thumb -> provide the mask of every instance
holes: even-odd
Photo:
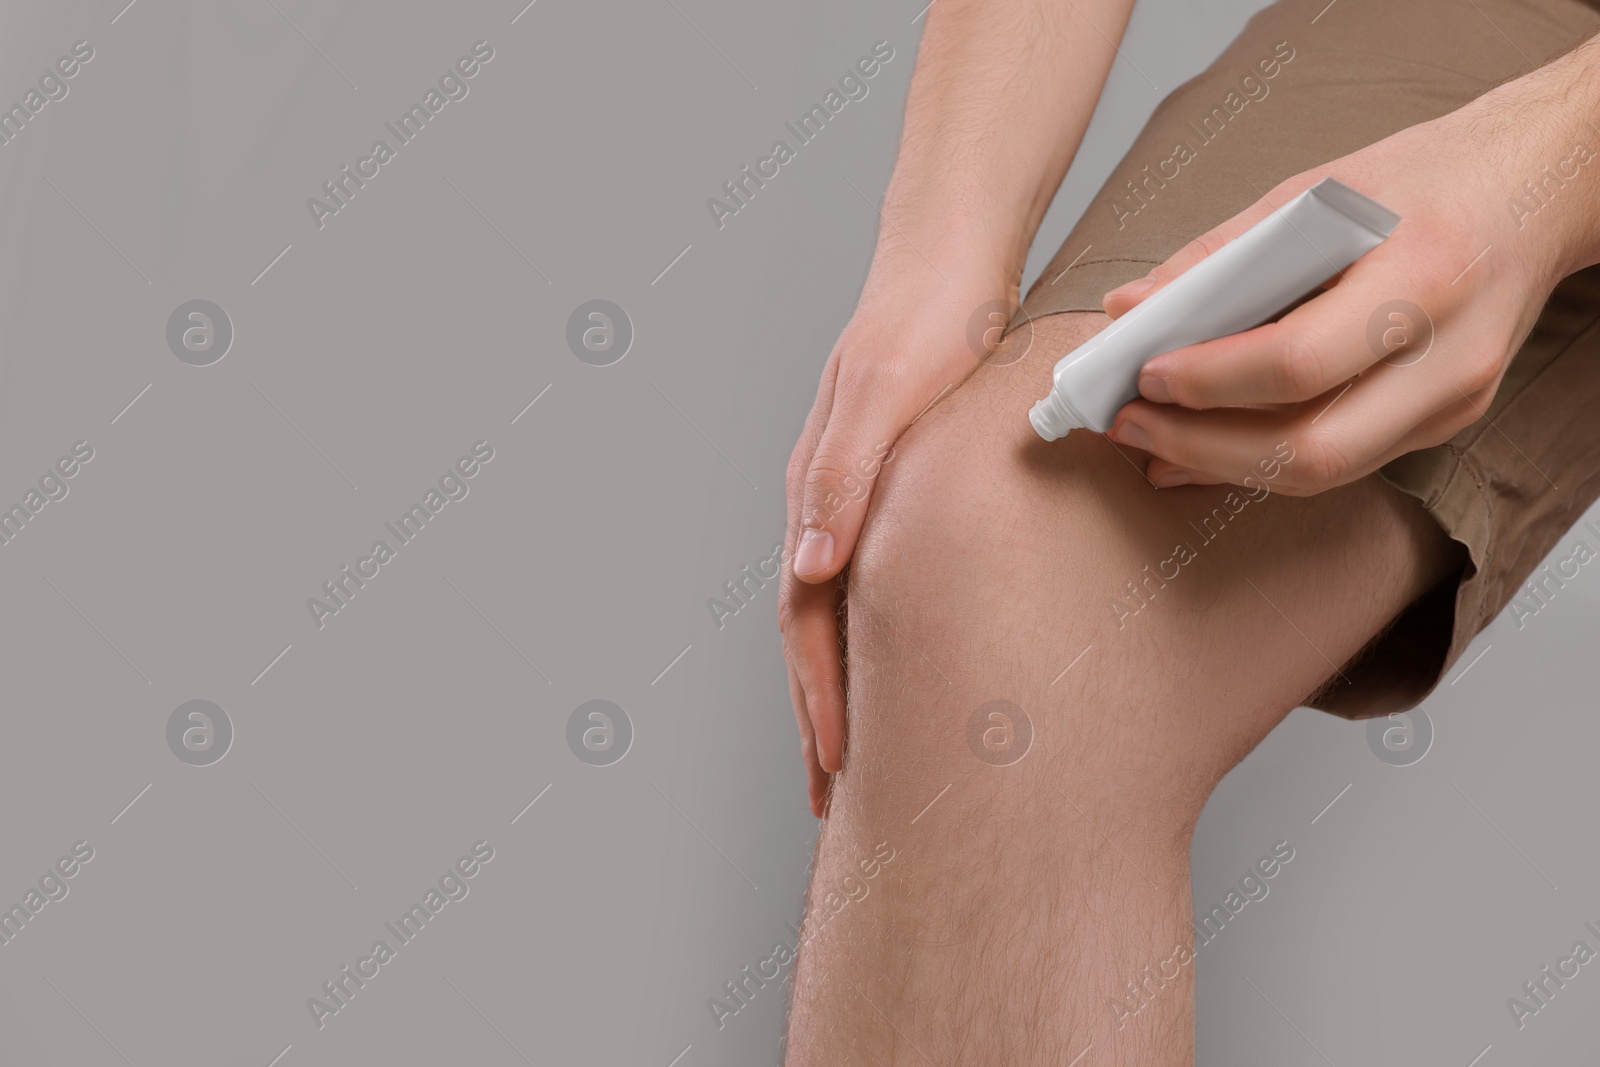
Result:
[[[1103,307],[1107,315],[1116,319],[1147,299],[1173,280],[1271,213],[1320,177],[1301,176],[1280,186],[1244,210],[1213,229],[1191,241],[1145,276],[1129,282],[1106,293],[1103,299]]]
[[[793,562],[795,576],[811,584],[833,579],[851,558],[865,518],[872,489],[883,466],[893,458],[893,445],[909,418],[892,411],[869,412],[865,407],[872,402],[856,392],[848,399],[839,396],[804,478],[800,518],[802,527]]]

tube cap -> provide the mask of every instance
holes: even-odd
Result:
[[[1038,401],[1029,411],[1029,420],[1036,432],[1046,441],[1053,441],[1064,437],[1074,428],[1086,427],[1087,423],[1075,409],[1060,396],[1055,389],[1050,395]]]

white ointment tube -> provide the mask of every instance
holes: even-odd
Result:
[[[1145,364],[1162,353],[1249,329],[1264,323],[1384,241],[1401,216],[1333,178],[1325,178],[1199,262],[1056,363],[1051,393],[1032,407],[1028,419],[1046,441],[1059,439],[1078,426],[1105,433],[1122,406],[1138,397],[1137,379]]]

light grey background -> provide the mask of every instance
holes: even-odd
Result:
[[[921,1],[763,5],[691,0],[612,5],[553,0],[437,4],[112,1],[9,5],[0,52],[0,101],[9,105],[80,38],[96,56],[0,155],[0,503],[10,504],[79,439],[96,455],[1,553],[0,903],[14,903],[79,839],[96,855],[0,954],[0,1064],[263,1067],[373,1063],[736,1065],[778,1062],[785,993],[772,985],[719,1031],[706,1000],[791,935],[813,839],[768,587],[719,631],[705,603],[781,536],[784,463],[867,265],[919,31]],[[1376,758],[1363,727],[1300,710],[1222,785],[1194,845],[1196,906],[1208,910],[1274,841],[1290,841],[1296,858],[1199,958],[1202,1064],[1567,1064],[1594,1059],[1600,967],[1588,967],[1519,1033],[1504,1002],[1600,920],[1591,781],[1600,744],[1591,686],[1598,580],[1586,570],[1523,628],[1502,617],[1425,708],[1437,734],[1425,760],[1398,768]],[[1031,281],[1161,96],[1210,61],[1256,4],[1145,0],[1095,123],[1029,261]],[[881,39],[896,52],[872,86],[719,231],[704,204]],[[319,1031],[305,1005],[480,838],[496,849],[469,889]],[[496,450],[469,489],[319,631],[305,605],[479,439]],[[481,39],[495,57],[341,212],[317,229],[305,204]],[[592,298],[623,306],[637,334],[626,359],[603,369],[578,361],[564,341],[569,313]],[[167,316],[192,298],[217,302],[236,331],[230,353],[209,368],[180,363],[165,344]],[[622,706],[636,734],[624,760],[594,768],[568,750],[568,715],[596,697]],[[191,767],[166,747],[167,717],[194,698],[217,702],[236,731],[223,761]]]

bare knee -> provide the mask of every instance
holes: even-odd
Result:
[[[1101,316],[1063,315],[1040,321],[1025,359],[983,369],[903,435],[877,489],[849,577],[847,626],[851,755],[838,787],[887,792],[907,783],[906,804],[927,775],[987,774],[983,752],[988,707],[1031,727],[1030,770],[1008,773],[1011,787],[1047,789],[1088,774],[1109,779],[1179,830],[1195,818],[1214,784],[1277,722],[1434,580],[1426,558],[1443,536],[1388,487],[1365,481],[1306,500],[1205,485],[1158,491],[1143,478],[1143,455],[1084,432],[1047,444],[1027,424],[1027,409],[1048,387],[1052,360],[1104,324]]]
[[[1137,801],[1146,825],[1174,839],[1185,835],[1220,770],[1180,757],[1158,721],[1177,692],[1157,679],[1175,652],[1181,661],[1202,651],[1189,629],[1153,628],[1107,643],[1116,577],[1137,569],[1132,561],[1168,548],[1148,484],[1117,448],[1100,436],[1081,434],[1047,445],[1027,424],[1027,408],[1047,387],[1053,358],[1099,327],[1103,316],[1055,316],[1026,359],[982,370],[903,436],[880,481],[848,579],[849,753],[835,801],[915,813],[941,785],[966,786],[973,804],[1014,803],[1047,814],[1063,810],[1062,788],[1088,773]]]
[[[1012,363],[1002,345],[1000,362],[983,368],[929,411],[896,442],[894,463],[884,467],[852,566],[851,587],[892,596],[976,597],[994,588],[1008,557],[1017,561],[1056,550],[1069,566],[1092,546],[1065,544],[1039,537],[1057,529],[1066,536],[1074,525],[1090,526],[1107,515],[1112,496],[1139,479],[1122,454],[1102,437],[1080,434],[1048,445],[1037,437],[1026,418],[1029,405],[1049,388],[1052,359],[1099,329],[1106,317],[1084,313],[1048,317],[1037,326],[1030,351]]]

